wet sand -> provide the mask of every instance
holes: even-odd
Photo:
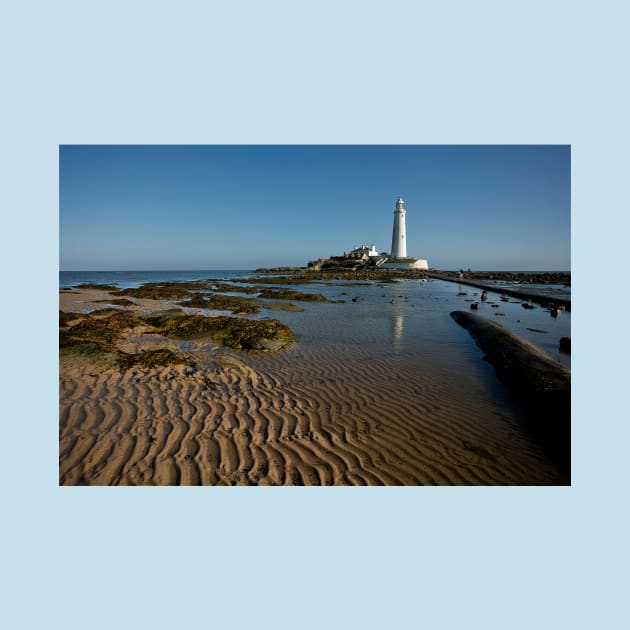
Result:
[[[489,384],[484,372],[465,370],[454,379],[451,366],[435,354],[426,356],[426,365],[403,355],[395,360],[371,349],[370,344],[304,342],[276,356],[226,353],[210,344],[204,350],[204,360],[193,361],[194,365],[120,371],[100,368],[79,357],[62,357],[60,364],[60,405],[59,480],[62,485],[280,485],[558,485],[570,482],[520,427],[516,410],[500,387]],[[90,303],[75,300],[102,299],[100,292],[61,293],[61,310],[90,310]],[[460,329],[462,343],[474,345],[465,331]],[[148,299],[153,311],[160,307]]]

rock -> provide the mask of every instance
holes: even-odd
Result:
[[[550,309],[550,313],[552,317],[556,318],[560,315],[560,311],[559,309],[554,307],[555,308]]]
[[[488,296],[487,291],[483,290],[481,296],[481,300],[484,301],[488,299]]]
[[[478,310],[479,303],[471,303],[470,306],[471,310]]]
[[[559,346],[559,351],[568,354],[572,353],[571,352],[571,337],[563,337],[560,339]]]
[[[523,308],[528,309],[534,309],[535,307],[534,305],[528,302],[525,302],[521,304]]]
[[[361,302],[362,300],[362,298],[360,297],[354,297],[353,299],[352,297],[352,302]]]
[[[390,304],[396,304],[396,300],[394,299],[393,298],[390,302]]]
[[[510,390],[516,399],[531,411],[530,419],[522,426],[539,442],[559,468],[569,476],[571,469],[571,370],[555,360],[535,345],[500,327],[498,323],[464,311],[455,311],[450,314],[456,322],[467,329],[484,354],[484,360],[493,366],[498,377]]]

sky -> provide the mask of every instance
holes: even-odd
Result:
[[[512,270],[570,270],[570,146],[454,145],[297,145],[121,146],[61,145],[60,150],[60,270],[158,270],[239,269],[306,264],[309,260],[340,254],[362,244],[375,244],[378,252],[390,251],[395,202],[399,195],[406,201],[407,255],[428,259],[430,266],[439,269]]]

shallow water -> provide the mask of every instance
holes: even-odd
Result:
[[[364,422],[366,427],[384,426],[390,438],[372,434],[370,447],[373,452],[390,452],[405,445],[410,452],[404,462],[414,461],[418,467],[408,470],[408,483],[434,483],[549,484],[562,483],[561,478],[536,444],[531,441],[523,429],[528,413],[516,406],[505,387],[496,379],[493,368],[483,360],[483,354],[466,331],[455,323],[449,314],[451,310],[470,307],[458,294],[457,285],[436,281],[425,282],[409,280],[385,286],[317,287],[331,298],[346,299],[344,304],[306,304],[304,313],[273,313],[295,331],[299,342],[295,348],[276,357],[254,360],[253,365],[273,376],[288,398],[310,401],[313,415],[325,425],[360,434]],[[505,319],[515,326],[534,324],[546,318],[541,309],[526,312],[520,305],[509,304]],[[362,297],[362,302],[351,302],[351,297]],[[494,310],[484,304],[480,312]],[[566,317],[561,332],[569,325]]]
[[[558,351],[560,337],[570,336],[571,313],[563,310],[557,318],[552,317],[549,311],[538,305],[531,309],[521,307],[522,300],[510,297],[508,302],[501,301],[499,293],[488,292],[489,299],[485,303],[480,300],[481,290],[438,280],[405,280],[394,283],[371,282],[367,285],[344,286],[331,282],[300,286],[299,291],[322,293],[332,300],[345,300],[344,304],[294,302],[306,309],[304,313],[273,313],[274,317],[286,323],[306,340],[332,342],[336,337],[345,342],[355,339],[356,343],[377,344],[384,355],[415,354],[420,349],[436,357],[445,353],[453,342],[453,328],[457,326],[450,316],[452,310],[470,310],[471,301],[479,303],[478,314],[498,322],[504,327],[541,347],[555,359],[570,366],[570,356]],[[268,313],[264,311],[258,317],[269,317]],[[362,301],[351,302],[356,297]]]
[[[322,293],[332,300],[345,300],[346,304],[322,304],[294,301],[293,303],[305,309],[304,313],[291,313],[263,310],[257,317],[273,317],[284,321],[305,338],[313,335],[321,341],[327,327],[336,322],[328,334],[337,330],[344,338],[350,338],[353,332],[365,339],[390,340],[389,345],[398,352],[409,346],[414,353],[419,334],[433,341],[443,339],[440,335],[441,325],[446,324],[447,329],[455,325],[448,315],[452,310],[470,310],[471,301],[479,302],[478,314],[498,322],[503,326],[542,348],[558,361],[570,367],[570,356],[558,351],[560,337],[570,336],[571,313],[563,310],[557,318],[553,318],[548,310],[536,304],[534,309],[524,309],[519,299],[510,297],[508,303],[500,300],[500,289],[495,293],[489,290],[489,301],[481,302],[481,289],[440,280],[405,280],[393,283],[361,282],[353,285],[347,281],[330,280],[289,287],[304,292]],[[67,287],[86,282],[117,285],[121,288],[134,287],[147,282],[198,280],[215,278],[227,281],[255,276],[252,270],[199,270],[191,271],[60,271],[60,287]],[[234,295],[252,297],[235,289]],[[207,311],[207,314],[230,314],[227,312]],[[362,302],[351,302],[351,297],[360,297]],[[549,291],[555,291],[560,287],[546,286]],[[526,289],[534,285],[522,285]],[[397,304],[390,303],[393,298]]]
[[[291,287],[300,291],[320,293],[344,303],[293,302],[304,309],[303,313],[263,310],[252,318],[277,318],[293,328],[299,343],[277,356],[247,356],[246,361],[269,386],[245,416],[241,396],[228,397],[220,422],[234,422],[246,428],[255,420],[279,427],[284,453],[298,461],[307,456],[313,434],[317,437],[320,451],[339,465],[337,483],[432,484],[562,484],[567,482],[525,430],[529,415],[514,402],[466,330],[456,324],[449,314],[452,310],[470,310],[470,300],[480,301],[478,314],[495,320],[546,349],[556,358],[568,364],[569,358],[556,351],[560,336],[570,336],[570,312],[564,312],[556,320],[542,307],[526,310],[517,299],[502,303],[498,293],[489,292],[489,301],[481,303],[481,290],[440,280],[404,280],[396,283],[329,281]],[[136,276],[84,275],[78,282],[124,283],[179,279],[231,278],[249,276],[251,272],[205,272],[166,278],[153,271],[152,278]]]

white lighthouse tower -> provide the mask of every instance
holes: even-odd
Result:
[[[405,217],[405,210],[403,198],[399,196],[394,212],[394,219],[392,240],[391,255],[392,258],[405,258],[407,255],[406,236]]]

